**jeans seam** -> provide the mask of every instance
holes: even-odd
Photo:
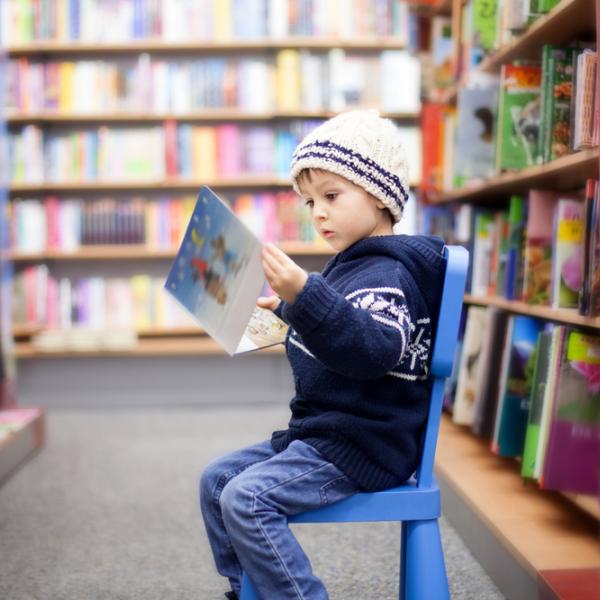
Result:
[[[236,469],[231,470],[221,474],[217,481],[212,493],[212,497],[215,517],[220,526],[226,531],[226,529],[222,515],[222,511],[218,509],[222,492],[226,484],[237,475],[239,474],[251,466],[262,461],[255,461]],[[226,540],[227,548],[232,551],[232,555],[240,571],[244,570],[238,558],[229,536],[226,536]]]
[[[281,557],[272,543],[270,538],[264,529],[257,515],[256,501],[263,493],[270,491],[301,477],[305,476],[325,467],[335,466],[326,462],[311,469],[272,486],[252,495],[252,511],[255,516],[255,522],[279,563],[288,580],[292,585],[296,592],[300,600],[305,600],[305,598],[301,591],[297,586],[286,567]]]
[[[323,505],[329,504],[327,493],[328,490],[339,482],[347,479],[347,475],[342,475],[322,486],[320,490],[320,493],[322,504]]]

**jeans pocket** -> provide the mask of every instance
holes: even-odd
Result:
[[[356,484],[351,479],[345,475],[341,475],[330,481],[320,488],[320,492],[321,506],[332,504],[354,494],[359,491]]]

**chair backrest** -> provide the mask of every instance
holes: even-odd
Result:
[[[469,256],[467,250],[460,246],[445,246],[444,253],[446,264],[442,296],[436,328],[436,333],[432,351],[431,370],[433,381],[428,417],[422,441],[421,458],[417,473],[417,487],[429,487],[433,480],[433,466],[441,415],[445,381],[452,371],[459,324],[463,301]]]

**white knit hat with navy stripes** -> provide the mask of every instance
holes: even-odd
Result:
[[[303,169],[320,169],[334,173],[347,179],[359,186],[383,202],[390,211],[396,223],[401,219],[409,188],[408,167],[401,141],[401,134],[392,121],[380,117],[376,110],[357,110],[343,113],[323,123],[306,136],[294,151],[291,164],[291,176],[294,189],[299,194],[297,178]]]

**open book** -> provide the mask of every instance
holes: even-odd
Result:
[[[269,310],[256,307],[256,301],[266,283],[261,262],[262,244],[217,195],[209,188],[203,185],[176,257],[165,283],[165,288],[230,355],[251,351],[283,342],[287,331],[287,325]]]

